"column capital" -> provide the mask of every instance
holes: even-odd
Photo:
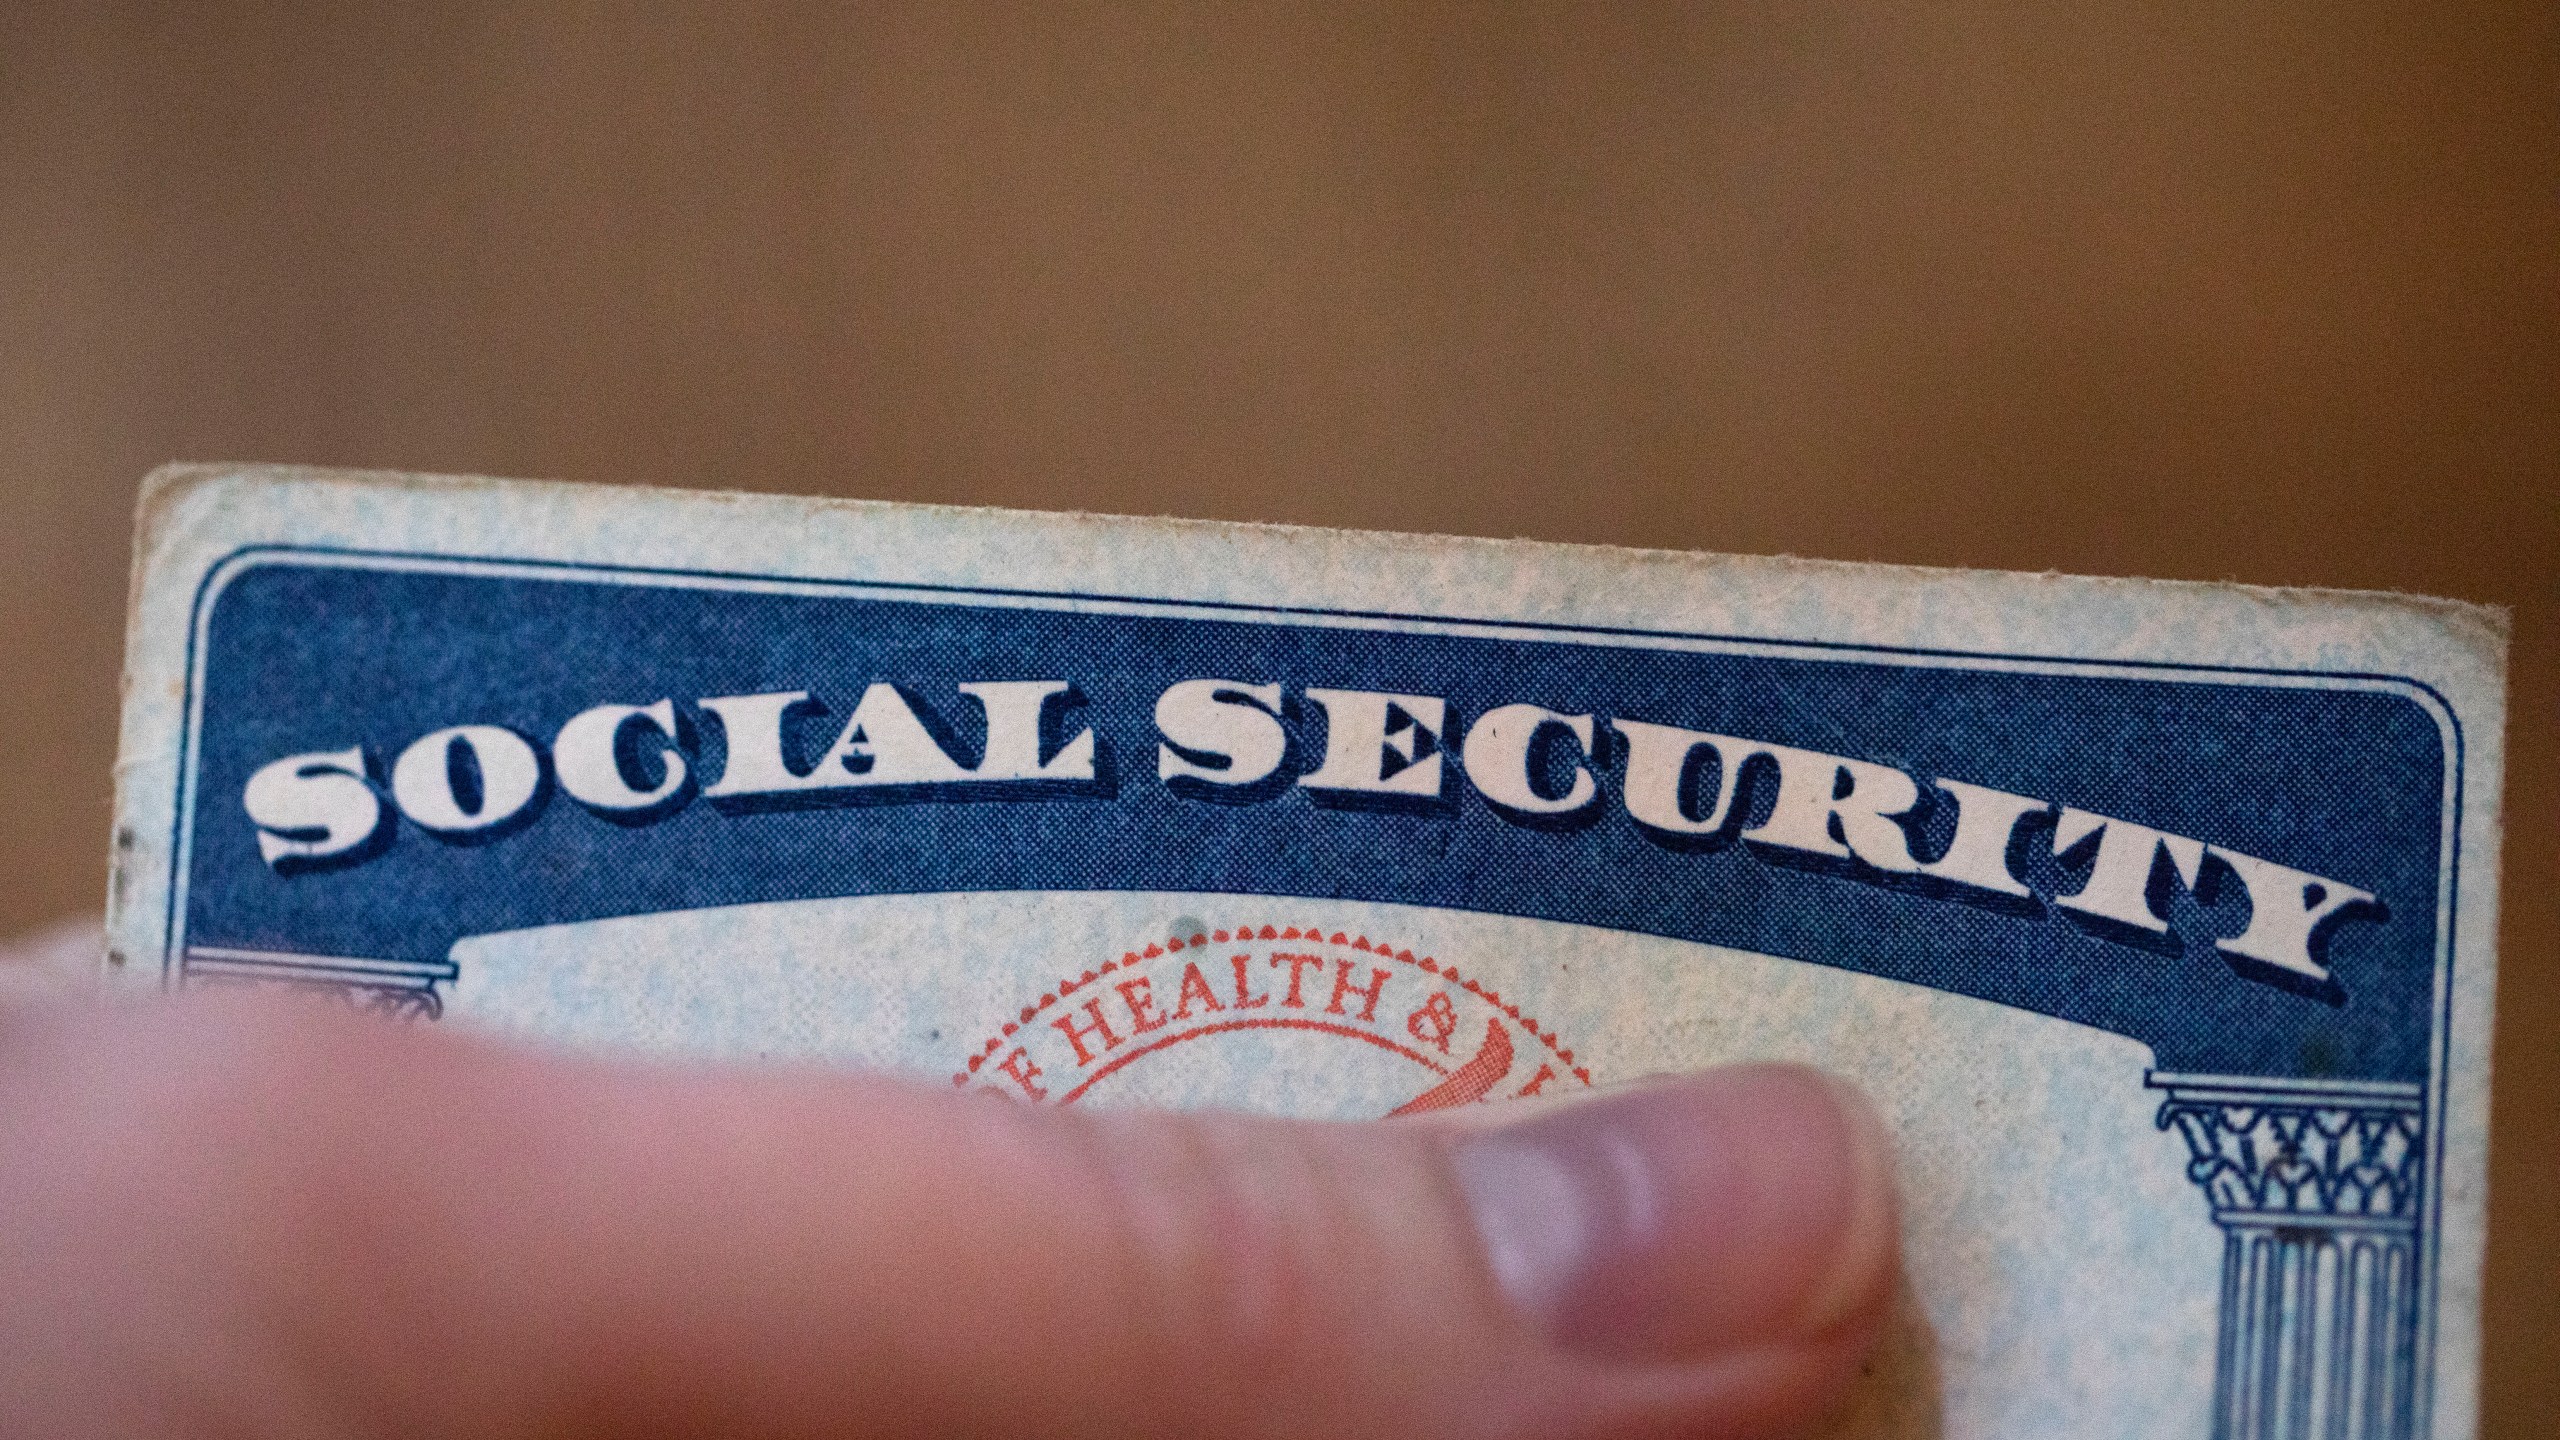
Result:
[[[2190,1150],[2189,1177],[2205,1190],[2217,1220],[2225,1224],[2303,1224],[2333,1227],[2415,1227],[2423,1185],[2423,1089],[2417,1084],[2178,1074],[2153,1071],[2145,1084],[2167,1092],[2155,1124],[2179,1132]]]
[[[201,985],[246,987],[337,1001],[354,1010],[405,1021],[436,1020],[442,1015],[442,998],[435,987],[456,979],[459,967],[451,960],[389,960],[217,947],[191,947],[185,951],[180,965],[181,983],[190,989]]]

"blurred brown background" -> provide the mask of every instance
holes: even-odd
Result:
[[[1964,5],[1915,16],[1872,6],[1371,6],[1226,14],[1223,7],[693,6],[385,6],[12,7],[0,20],[0,838],[0,936],[100,904],[128,517],[135,481],[163,459],[259,459],[1239,518],[1912,562],[2422,590],[2516,608],[2485,1414],[2491,1436],[2550,1435],[2560,1411],[2552,1270],[2560,1261],[2560,965],[2552,820],[2560,754],[2560,6]]]

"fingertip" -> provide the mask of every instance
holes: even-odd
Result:
[[[1872,1331],[1884,1313],[1894,1277],[1899,1245],[1899,1196],[1894,1142],[1879,1110],[1859,1086],[1832,1072],[1806,1068],[1804,1072],[1820,1082],[1838,1111],[1849,1171],[1848,1219],[1835,1246],[1828,1276],[1814,1287],[1799,1327],[1807,1333],[1825,1333],[1859,1324]]]
[[[1457,1139],[1452,1162],[1494,1278],[1510,1301],[1552,1343],[1566,1350],[1660,1361],[1692,1361],[1872,1323],[1888,1290],[1895,1234],[1890,1143],[1871,1106],[1851,1088],[1804,1066],[1756,1065],[1725,1069],[1612,1095]]]

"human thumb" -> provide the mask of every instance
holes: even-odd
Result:
[[[1044,1109],[877,1076],[602,1062],[271,1006],[168,1005],[8,1020],[0,1050],[0,1357],[0,1428],[20,1433],[1308,1436],[1763,1435],[1818,1416],[1853,1372],[1881,1317],[1896,1244],[1887,1146],[1865,1101],[1812,1070],[1777,1065],[1721,1070],[1528,1113],[1356,1124]]]

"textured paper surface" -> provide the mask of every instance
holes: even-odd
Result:
[[[1973,1436],[2467,1436],[2473,1418],[2505,641],[2496,616],[2444,602],[1247,527],[328,472],[203,467],[164,474],[145,502],[131,624],[109,973],[134,985],[252,984],[579,1047],[884,1066],[1040,1104],[1221,1106],[1347,1119],[1474,1103],[1743,1058],[1801,1058],[1856,1076],[1884,1105],[1902,1155],[1910,1244],[1902,1314],[1844,1432]]]

